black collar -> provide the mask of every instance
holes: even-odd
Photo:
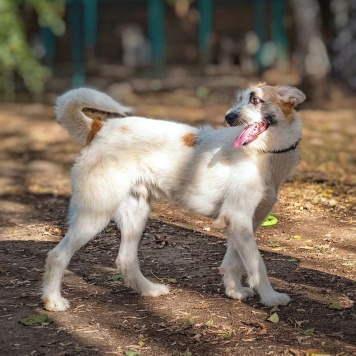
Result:
[[[296,149],[298,145],[300,140],[299,140],[291,146],[287,148],[278,150],[268,151],[262,151],[262,153],[271,153],[278,154],[283,153]]]

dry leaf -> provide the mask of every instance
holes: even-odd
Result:
[[[277,313],[272,313],[274,314],[271,314],[269,318],[266,319],[266,320],[276,324],[277,323],[279,323],[280,319]]]

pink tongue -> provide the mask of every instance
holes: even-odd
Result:
[[[251,133],[253,132],[257,125],[251,125],[247,127],[246,127],[239,136],[235,139],[233,144],[235,148],[241,147],[248,139]]]

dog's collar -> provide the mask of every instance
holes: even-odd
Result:
[[[300,141],[299,139],[298,141],[294,143],[294,144],[287,148],[278,150],[268,151],[263,151],[260,153],[269,153],[278,154],[288,152],[292,150],[296,149]]]

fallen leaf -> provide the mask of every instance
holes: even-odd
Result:
[[[268,215],[264,221],[261,225],[262,227],[271,226],[272,226],[278,223],[278,219],[275,217],[271,215]]]
[[[126,356],[137,356],[141,355],[141,352],[136,350],[126,350],[125,353]]]
[[[197,316],[193,316],[187,319],[187,321],[188,325],[193,326],[195,323],[197,318],[198,318]]]
[[[292,235],[288,237],[287,240],[293,240],[294,239],[295,240],[303,238],[302,237],[302,235]]]
[[[277,323],[281,320],[280,319],[277,313],[274,313],[270,315],[270,317],[266,319],[266,320],[276,324]]]
[[[115,281],[119,280],[124,279],[124,277],[122,273],[119,273],[115,274],[109,277],[108,279],[111,280]]]
[[[276,242],[271,242],[267,244],[269,245],[267,246],[273,247],[271,248],[276,248],[281,246],[280,243]]]
[[[344,263],[341,265],[347,268],[351,268],[354,267],[354,263],[350,262],[348,263]]]
[[[338,310],[343,309],[343,307],[340,303],[336,302],[335,302],[329,305],[330,310],[331,309],[335,309]]]
[[[313,335],[315,330],[315,328],[309,328],[304,331],[304,335]]]
[[[204,324],[208,327],[212,327],[214,323],[213,320],[209,320]]]
[[[317,349],[309,349],[304,352],[306,352],[306,356],[330,356],[330,353],[326,354],[322,352]]]
[[[279,306],[275,306],[270,310],[270,314],[276,313],[276,312],[280,310],[278,307]]]
[[[46,314],[35,314],[37,315],[32,315],[24,318],[20,320],[21,323],[26,326],[41,325],[47,321],[48,319],[48,315]]]

